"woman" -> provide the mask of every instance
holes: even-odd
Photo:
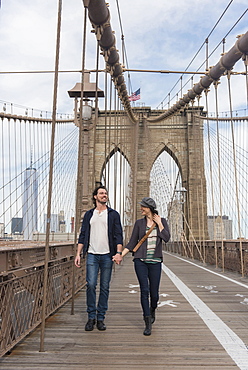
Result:
[[[151,198],[145,196],[140,203],[141,207],[141,212],[144,218],[137,220],[135,223],[129,243],[127,244],[122,253],[123,258],[128,252],[133,250],[137,244],[155,223],[155,227],[145,241],[141,245],[137,251],[133,253],[135,270],[140,286],[140,298],[145,324],[144,335],[151,335],[151,325],[155,320],[155,312],[159,298],[159,287],[161,275],[162,251],[162,241],[168,242],[170,235],[169,229],[166,220],[157,214],[155,201]]]

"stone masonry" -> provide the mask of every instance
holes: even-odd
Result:
[[[124,155],[131,167],[133,179],[133,202],[134,206],[133,221],[139,216],[139,207],[138,202],[145,196],[149,196],[149,179],[152,166],[159,155],[165,150],[171,155],[177,164],[182,178],[182,185],[187,191],[187,197],[185,205],[185,212],[191,231],[188,231],[188,238],[192,240],[193,234],[195,239],[205,240],[208,238],[207,225],[206,184],[204,169],[203,136],[203,120],[198,117],[202,114],[202,108],[192,107],[185,110],[172,117],[159,122],[150,122],[146,119],[160,115],[163,111],[153,111],[148,107],[134,108],[134,112],[139,121],[135,124],[130,122],[124,111],[119,111],[103,112],[99,113],[96,127],[88,131],[89,138],[88,179],[88,204],[84,204],[82,208],[88,209],[92,206],[91,197],[92,189],[101,179],[106,163],[111,155],[118,149]]]

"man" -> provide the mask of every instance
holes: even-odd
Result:
[[[113,209],[107,206],[108,196],[107,189],[103,186],[99,186],[94,190],[92,199],[95,207],[86,212],[83,219],[80,235],[78,241],[78,248],[75,260],[75,265],[80,268],[80,255],[83,248],[83,257],[87,256],[86,266],[87,298],[87,304],[88,320],[85,326],[85,331],[92,331],[96,322],[98,330],[107,330],[104,321],[106,312],[108,307],[109,287],[112,271],[113,262],[111,257],[115,256],[115,261],[121,262],[122,258],[122,254],[123,238],[121,222],[119,213]],[[96,289],[98,274],[100,270],[100,290],[97,306],[96,303]]]

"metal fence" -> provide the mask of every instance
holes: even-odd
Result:
[[[210,265],[214,265],[218,268],[220,268],[224,271],[231,271],[239,273],[243,277],[248,277],[248,241],[233,240],[223,241],[220,240],[216,241],[210,241],[199,242],[195,241],[187,241],[169,242],[163,245],[163,249],[171,253],[176,253],[184,257],[193,259],[201,261],[204,264]]]
[[[21,269],[9,275],[1,276],[2,280],[0,283],[0,356],[2,356],[16,345],[22,339],[40,324],[42,319],[42,309],[44,274],[44,265],[37,267],[31,267],[27,269]],[[73,280],[73,270],[74,258],[72,255],[62,259],[54,260],[49,263],[48,274],[48,281],[46,315],[47,317],[60,307],[72,297]],[[75,293],[85,285],[85,264],[82,264],[81,268],[75,270]]]

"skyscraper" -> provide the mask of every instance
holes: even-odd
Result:
[[[13,234],[17,234],[15,233],[21,234],[23,230],[23,220],[22,218],[14,217],[16,218],[12,218],[11,223],[11,233]]]
[[[32,160],[30,166],[30,167],[25,170],[24,177],[23,205],[22,209],[23,215],[23,236],[24,240],[32,240],[33,232],[37,231],[38,217],[38,188],[37,173],[36,169],[32,167]]]
[[[219,216],[208,216],[208,225],[209,239],[212,240],[233,239],[233,231],[232,233],[233,224],[232,220],[230,220],[228,216],[224,215],[223,216],[217,215]]]

